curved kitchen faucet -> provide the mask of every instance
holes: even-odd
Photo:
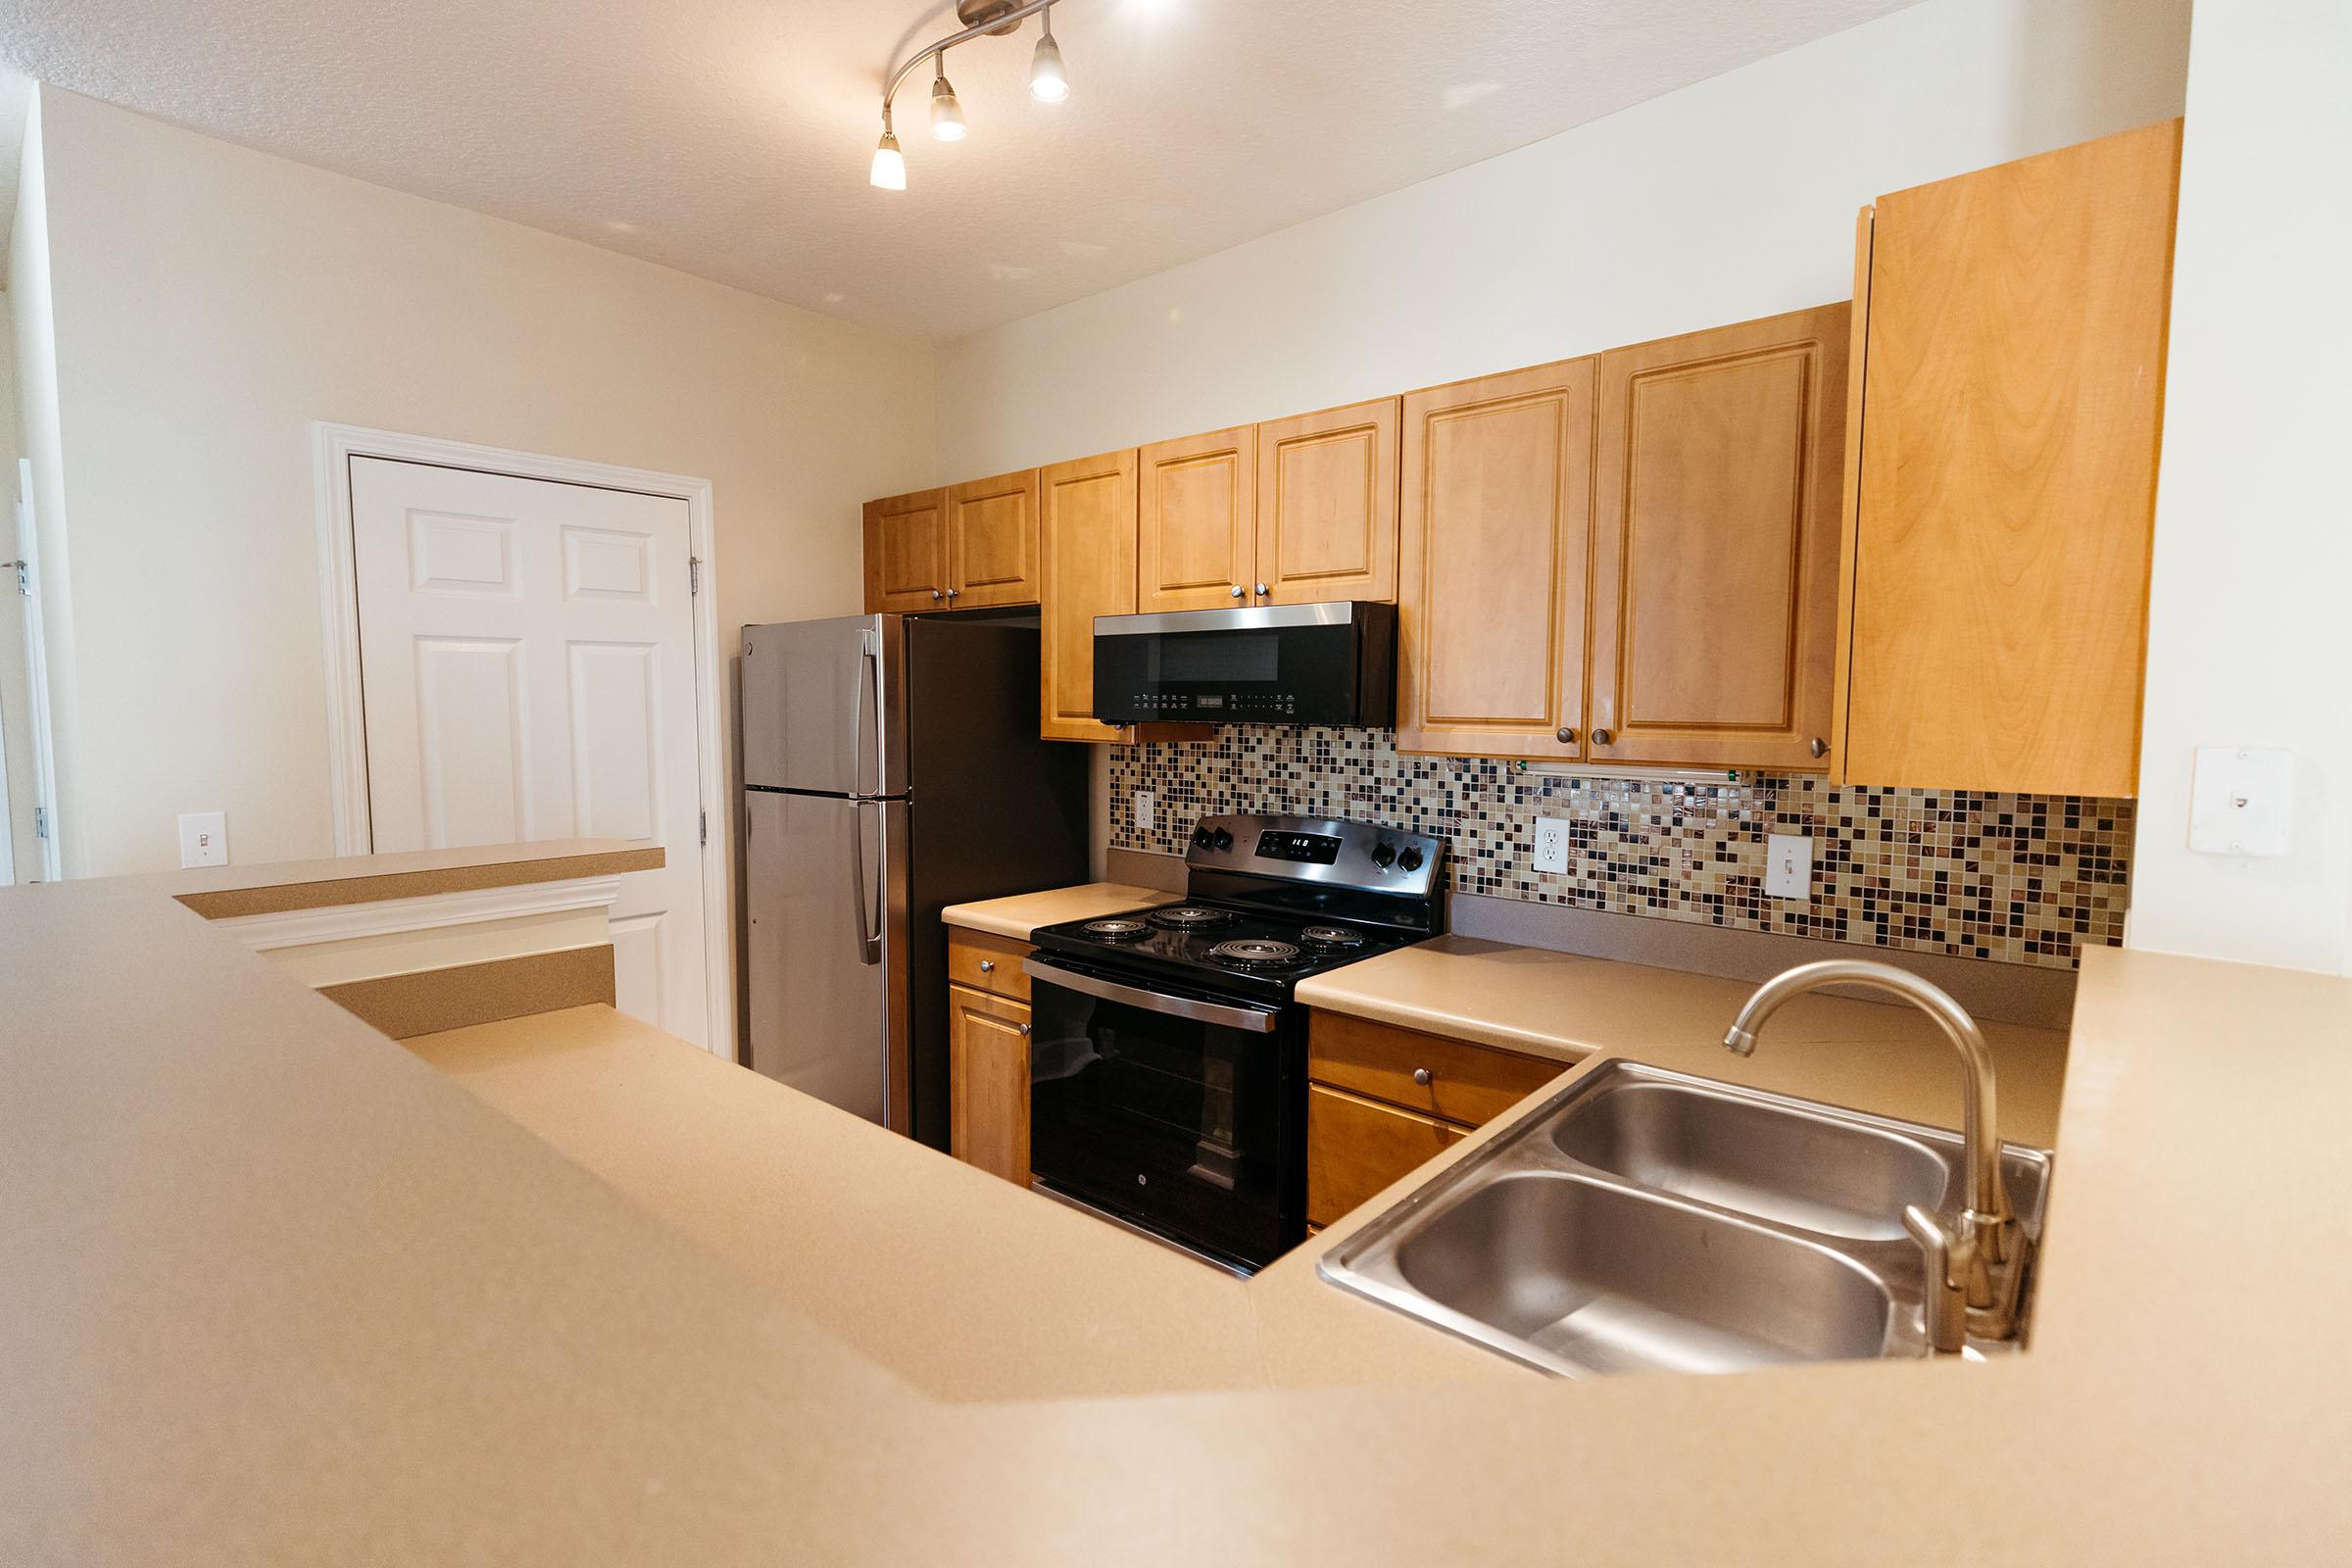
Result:
[[[1966,1205],[1955,1224],[1948,1224],[1915,1204],[1906,1206],[1902,1221],[1928,1261],[1927,1332],[1938,1352],[1959,1352],[1969,1333],[1995,1340],[2015,1338],[2028,1242],[2015,1216],[2001,1174],[1993,1065],[1982,1032],[1963,1007],[1942,989],[1885,962],[1835,958],[1794,967],[1761,986],[1742,1007],[1722,1043],[1742,1058],[1753,1054],[1759,1032],[1778,1009],[1795,997],[1832,985],[1854,985],[1888,993],[1916,1005],[1936,1021],[1960,1056],[1965,1078],[1964,1139],[1968,1185]]]

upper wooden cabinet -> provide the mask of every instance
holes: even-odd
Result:
[[[1136,611],[1137,452],[1130,448],[1099,457],[1054,465],[1039,471],[1042,586],[1041,730],[1046,739],[1127,742],[1133,731],[1097,722],[1093,716],[1094,617]]]
[[[1861,396],[1858,455],[1848,474],[1848,641],[1841,665],[1837,777],[1876,785],[2125,796],[2135,793],[2149,568],[2180,132],[2175,121],[1887,196],[1864,213],[1857,268]]]
[[[1252,602],[1255,540],[1256,428],[1247,426],[1147,445],[1139,452],[1136,609],[1145,612],[1230,608]]]
[[[1588,358],[1410,393],[1402,400],[1397,742],[1406,751],[1534,758],[1579,757],[1583,716],[1586,583],[1596,362]]]
[[[961,610],[1031,604],[1040,600],[1039,470],[1029,469],[951,486],[946,493],[950,608]]]
[[[1247,603],[1285,604],[1344,600],[1394,601],[1397,587],[1397,500],[1399,399],[1388,398],[1257,425],[1255,577]]]
[[[868,612],[906,612],[944,608],[951,583],[946,491],[935,488],[866,503],[863,512],[864,605]]]
[[[1838,515],[1851,308],[1842,303],[1619,349],[1601,356],[1594,472],[1589,759],[1658,763],[1821,769],[1832,730],[1838,573]]]

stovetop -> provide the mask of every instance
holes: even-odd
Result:
[[[1290,816],[1228,816],[1201,819],[1191,842],[1187,897],[1108,916],[1043,927],[1032,934],[1040,950],[1105,972],[1178,983],[1210,992],[1283,1003],[1300,979],[1435,935],[1444,928],[1439,894],[1443,845],[1439,841],[1370,824]]]

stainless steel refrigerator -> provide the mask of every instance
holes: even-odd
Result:
[[[1087,747],[1040,740],[1039,628],[1020,620],[882,615],[745,627],[741,678],[749,1065],[771,1078],[944,1150],[950,1127],[946,931],[939,914],[948,905],[1087,881]]]

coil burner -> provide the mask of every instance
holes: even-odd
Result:
[[[1208,929],[1232,923],[1237,917],[1230,911],[1202,906],[1179,905],[1152,911],[1147,917],[1151,924],[1172,930],[1198,930]]]
[[[1310,950],[1327,953],[1350,951],[1363,947],[1367,941],[1362,933],[1346,928],[1327,925],[1316,925],[1304,928],[1299,934],[1299,941]]]
[[[1302,950],[1297,945],[1276,940],[1251,938],[1220,943],[1210,950],[1208,956],[1211,959],[1248,966],[1274,966],[1298,961]]]
[[[1088,922],[1081,928],[1085,935],[1107,942],[1121,943],[1137,940],[1148,934],[1151,928],[1145,921],[1128,918],[1108,918]]]

